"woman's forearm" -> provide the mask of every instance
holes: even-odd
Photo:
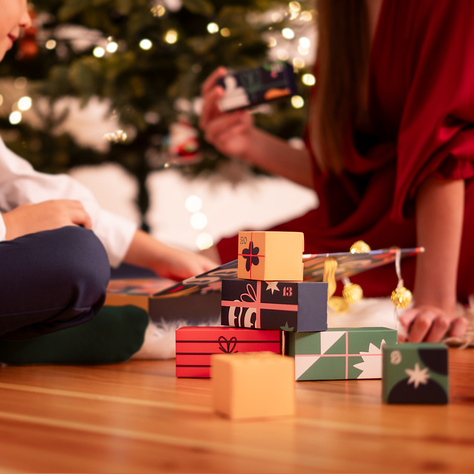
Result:
[[[296,149],[283,140],[254,127],[251,131],[250,142],[252,144],[241,158],[245,161],[249,162],[274,175],[281,176],[302,185],[313,189],[314,185],[312,159],[306,148]]]
[[[436,306],[453,315],[455,309],[458,262],[459,262],[464,213],[464,201],[465,185],[463,180],[444,180],[428,179],[417,194],[416,209],[417,243],[425,248],[425,252],[417,257],[417,264],[414,293],[416,305]]]

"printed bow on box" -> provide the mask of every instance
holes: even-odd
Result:
[[[271,282],[248,280],[222,280],[221,323],[228,326],[243,327],[257,329],[279,329],[287,331],[319,331],[327,329],[327,283],[321,282]]]

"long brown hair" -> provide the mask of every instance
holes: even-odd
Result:
[[[370,43],[367,11],[364,0],[317,0],[318,51],[317,64],[317,92],[310,108],[310,142],[317,162],[321,170],[339,173],[343,168],[344,144],[348,126],[355,118],[355,113],[364,96],[365,77],[367,73]]]

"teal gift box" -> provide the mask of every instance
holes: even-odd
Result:
[[[365,328],[331,328],[326,331],[305,333],[286,333],[286,354],[295,358],[295,377],[297,381],[312,380],[368,379],[380,379],[382,375],[382,346],[386,344],[397,344],[397,331],[392,329],[379,327],[367,327]]]
[[[442,404],[446,404],[449,400],[448,347],[442,343],[405,343],[396,345],[386,345],[383,349],[382,396],[384,403]]]

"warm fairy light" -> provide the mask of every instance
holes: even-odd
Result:
[[[207,25],[207,31],[212,34],[219,32],[219,27],[217,23],[213,22],[212,22]]]
[[[28,81],[24,76],[20,76],[14,80],[14,87],[17,89],[23,89],[27,87]]]
[[[202,232],[197,236],[196,241],[196,245],[199,250],[204,250],[210,248],[214,243],[212,236],[208,233],[206,232]]]
[[[140,41],[139,46],[142,50],[149,50],[152,48],[153,44],[151,40],[145,38]]]
[[[205,228],[208,222],[207,216],[204,213],[200,212],[195,212],[197,213],[193,213],[190,219],[190,223],[192,228],[199,230],[201,230]]]
[[[316,79],[314,75],[309,73],[307,73],[302,76],[302,81],[305,85],[310,86],[311,86],[315,85],[316,81]]]
[[[110,53],[115,53],[118,49],[118,43],[114,41],[109,41],[106,47],[106,51]]]
[[[304,60],[302,58],[296,57],[292,60],[293,65],[296,69],[300,69],[304,68],[306,64]]]
[[[169,44],[173,44],[177,42],[178,38],[178,34],[176,30],[169,30],[165,35],[165,41]]]
[[[288,60],[289,56],[289,54],[287,50],[285,49],[279,49],[276,53],[277,58],[284,61]]]
[[[303,107],[304,105],[304,99],[300,96],[294,96],[291,98],[291,102],[292,106],[296,109],[299,109]]]
[[[46,41],[45,45],[46,49],[51,50],[55,49],[57,44],[56,40],[52,39],[50,39]]]
[[[202,201],[200,197],[196,195],[192,195],[188,196],[185,202],[185,206],[188,211],[191,212],[195,212],[199,211],[202,207]]]
[[[93,55],[97,58],[102,58],[105,54],[105,50],[103,47],[99,46],[96,46],[93,51]]]
[[[298,41],[299,45],[303,48],[309,49],[311,46],[311,40],[307,37],[300,37]]]
[[[294,31],[290,28],[289,27],[285,27],[282,31],[282,35],[284,38],[289,40],[294,39],[295,35]]]
[[[32,100],[30,97],[26,96],[22,97],[21,97],[18,102],[18,109],[21,111],[26,111],[30,109],[32,105]]]
[[[0,106],[2,106],[4,101],[3,95],[1,93],[0,95]]]
[[[291,11],[299,11],[301,10],[301,6],[299,2],[295,1],[293,1],[289,3],[289,7]]]
[[[166,10],[164,6],[160,4],[153,6],[150,11],[151,11],[152,15],[156,17],[162,17],[166,12]]]
[[[273,47],[277,46],[277,42],[276,38],[272,37],[270,37],[267,42],[267,44],[269,48],[273,48]]]
[[[299,2],[293,1],[289,3],[290,16],[290,20],[296,19],[300,13],[301,10],[301,6]]]
[[[231,34],[230,29],[228,28],[222,28],[220,31],[221,36],[225,37],[229,37]]]
[[[283,19],[283,17],[281,13],[275,11],[271,13],[271,21],[274,23],[278,23],[282,21]]]
[[[309,11],[305,11],[301,13],[299,17],[301,21],[309,22],[313,20],[313,16],[311,12]]]
[[[105,139],[113,143],[117,143],[124,142],[126,141],[128,137],[126,132],[120,129],[113,132],[105,134]]]
[[[9,118],[9,122],[13,125],[19,124],[20,123],[22,119],[22,115],[20,111],[14,111],[10,113]]]

